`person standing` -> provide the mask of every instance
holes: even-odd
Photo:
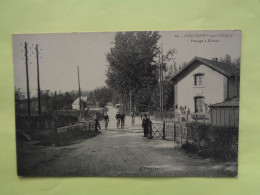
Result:
[[[105,113],[104,117],[105,125],[105,129],[107,129],[109,121],[109,117],[107,113]]]
[[[100,126],[98,118],[98,113],[95,113],[94,117],[93,115],[93,119],[95,123],[95,130],[100,130],[101,129]]]
[[[132,128],[134,126],[135,122],[135,114],[134,111],[131,115]]]
[[[147,116],[147,114],[144,114],[144,116],[142,122],[142,126],[144,134],[143,138],[144,137],[148,137],[149,135],[149,130],[150,120]]]

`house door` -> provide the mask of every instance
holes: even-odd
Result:
[[[197,113],[200,112],[198,113],[203,112],[204,98],[205,97],[195,97],[195,112]]]

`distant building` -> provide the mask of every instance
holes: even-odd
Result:
[[[108,102],[107,105],[108,106],[113,106],[113,103],[112,102]]]
[[[227,101],[239,96],[240,76],[240,69],[234,65],[222,63],[216,60],[210,60],[199,57],[195,57],[179,72],[173,77],[174,85],[174,104],[176,109],[184,107],[192,113],[204,113],[209,110],[208,106],[214,104]]]
[[[82,109],[89,109],[94,107],[95,109],[96,105],[96,104],[94,100],[93,99],[86,96],[82,96],[81,98],[82,104]],[[79,102],[79,98],[77,98],[72,104],[72,109],[79,110],[80,108]]]
[[[72,104],[72,109],[79,110],[80,108],[80,101],[79,96]],[[83,106],[85,103],[85,106],[88,99],[88,97],[81,97],[82,108],[83,110]]]
[[[116,108],[120,108],[121,106],[121,104],[116,104],[115,106]]]

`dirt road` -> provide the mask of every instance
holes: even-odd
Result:
[[[150,140],[144,137],[141,127],[141,120],[137,118],[135,127],[131,127],[131,121],[129,117],[126,118],[126,125],[124,131],[116,128],[116,122],[114,118],[117,110],[109,108],[110,121],[108,130],[101,130],[101,134],[93,138],[79,141],[64,147],[53,147],[33,146],[35,151],[31,153],[31,148],[29,151],[31,156],[29,160],[34,159],[34,162],[27,162],[25,158],[23,164],[27,175],[54,176],[210,176],[223,177],[236,175],[237,166],[231,163],[222,163],[188,154],[175,143],[171,141],[167,141],[159,139],[154,139]]]

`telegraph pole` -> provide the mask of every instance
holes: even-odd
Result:
[[[163,56],[164,58],[163,53],[163,47],[161,44],[161,52],[159,56],[159,80],[160,96],[160,112],[163,112],[164,108],[164,90],[163,75],[164,67]]]
[[[41,116],[41,100],[40,95],[41,97],[40,86],[40,80],[39,75],[40,77],[39,72],[39,59],[38,54],[39,56],[38,46],[40,45],[36,44],[36,49],[35,47],[36,53],[37,67],[37,75],[38,89],[38,108],[39,116]]]
[[[77,66],[78,72],[78,79],[79,93],[79,105],[80,107],[79,107],[81,111],[81,95],[80,83],[79,70],[79,66]]]
[[[26,73],[27,89],[27,104],[28,114],[29,118],[31,116],[30,105],[30,97],[29,84],[29,80],[28,65],[28,50],[27,46],[28,46],[27,42],[25,42],[25,47],[24,45],[25,51],[25,57]]]
[[[164,109],[164,85],[163,76],[164,66],[163,62],[164,64],[163,59],[163,47],[161,44],[162,50],[162,62],[161,69],[162,67],[161,74],[161,83],[162,87],[161,85],[162,100],[162,108],[161,108],[163,113]]]
[[[160,101],[160,105],[159,110],[161,113],[162,109],[161,111],[162,104],[162,100],[161,102],[162,97],[161,90],[161,54],[159,54],[159,89]]]

